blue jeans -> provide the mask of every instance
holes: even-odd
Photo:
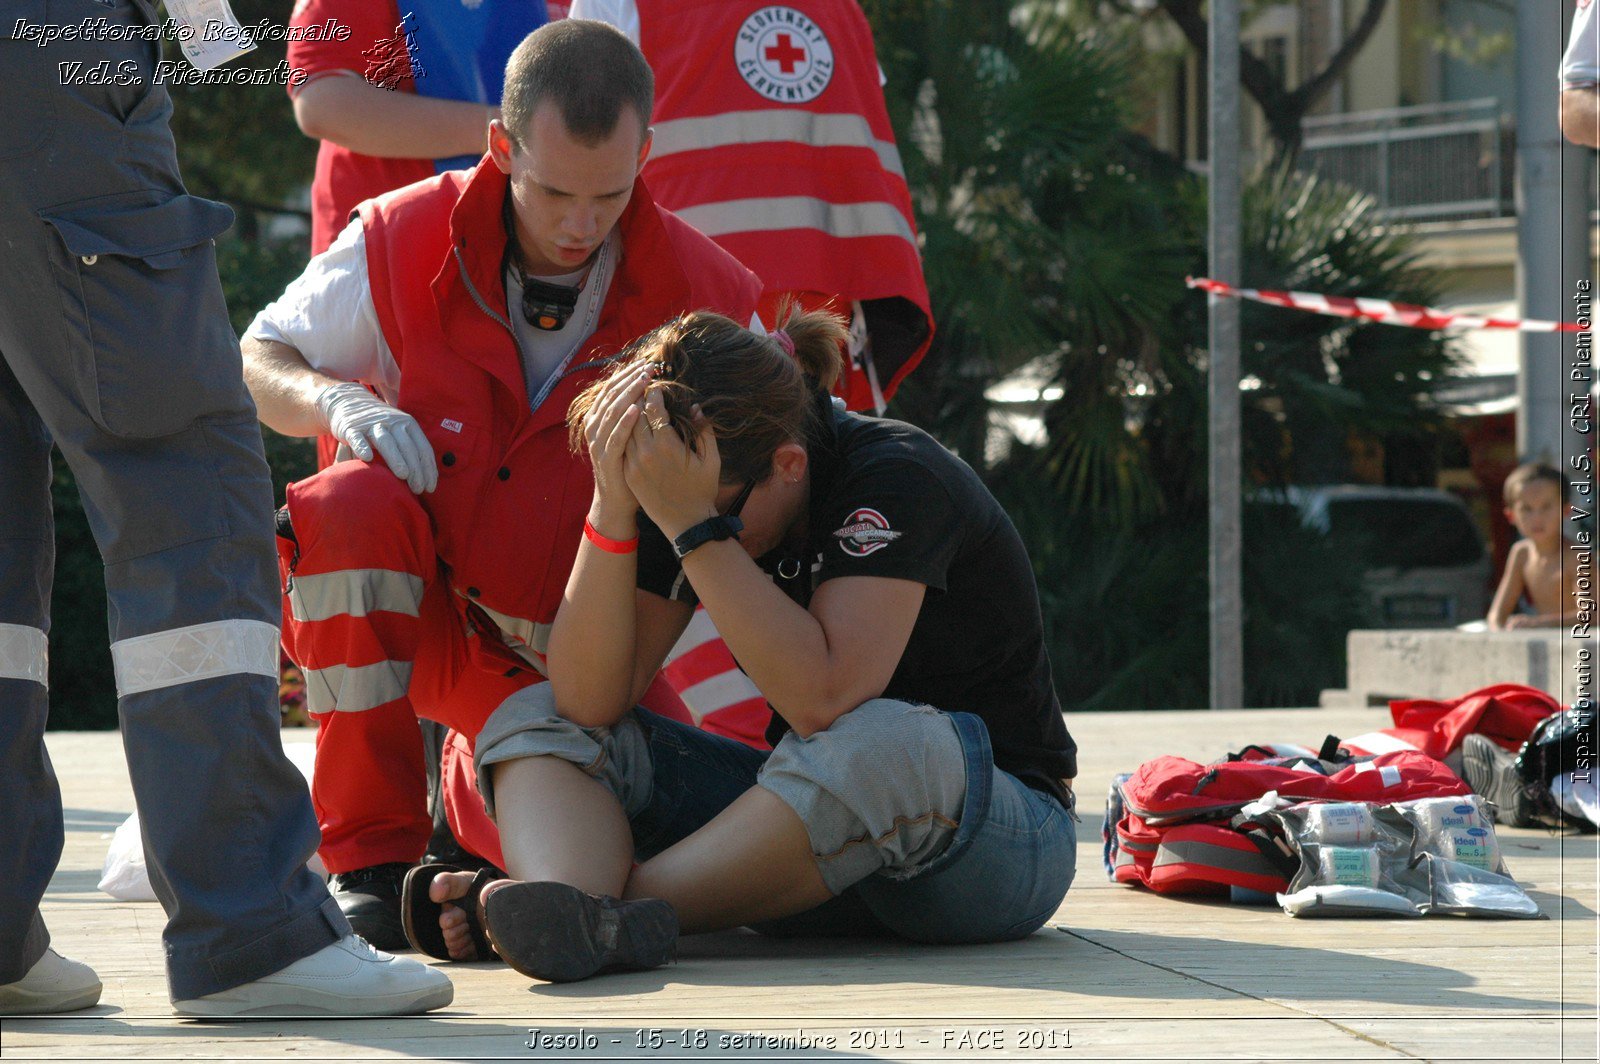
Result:
[[[1039,928],[1056,912],[1075,874],[1076,848],[1075,816],[1053,797],[1033,789],[994,765],[987,731],[979,717],[952,713],[966,762],[967,793],[959,826],[949,844],[908,879],[884,873],[869,875],[832,900],[812,910],[755,926],[759,932],[780,936],[895,935],[931,944],[993,942],[1025,937]],[[630,817],[638,858],[647,860],[697,831],[756,783],[758,772],[771,754],[640,710],[635,711],[647,737],[654,778],[649,800]]]

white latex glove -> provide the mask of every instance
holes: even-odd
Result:
[[[316,406],[327,422],[330,433],[349,446],[358,459],[371,463],[375,452],[383,457],[391,471],[416,493],[431,492],[436,487],[438,476],[432,447],[419,425],[410,415],[380,400],[359,383],[341,383],[326,387],[317,395]]]

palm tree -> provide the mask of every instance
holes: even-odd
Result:
[[[1431,392],[1457,369],[1460,360],[1451,342],[1433,332],[1352,321],[1248,302],[1241,305],[1243,454],[1247,478],[1264,485],[1335,483],[1349,479],[1348,443],[1353,435],[1380,439],[1424,435],[1438,431],[1443,417],[1429,399]],[[1382,222],[1369,195],[1284,167],[1261,172],[1247,183],[1243,204],[1243,286],[1431,303],[1439,296],[1433,274],[1419,266],[1411,237],[1401,228]],[[1163,472],[1163,495],[1172,510],[1204,511],[1204,369],[1207,340],[1205,297],[1196,291],[1185,299],[1175,320],[1175,345],[1163,351],[1164,387],[1160,388],[1142,430]],[[1195,180],[1185,192],[1193,273],[1204,272],[1205,201],[1203,184]]]
[[[984,473],[1030,545],[1063,702],[1103,708],[1203,705],[1206,697],[1206,322],[1204,298],[1184,288],[1183,275],[1206,272],[1204,184],[1128,131],[1139,51],[1124,22],[1092,23],[1083,4],[868,0],[918,218],[938,334],[927,364],[902,387],[892,412],[927,427]],[[1242,315],[1246,476],[1263,484],[1345,479],[1349,436],[1425,433],[1437,422],[1426,395],[1454,366],[1450,350],[1436,336],[1247,304]],[[1262,512],[1246,513],[1246,666],[1249,704],[1304,704],[1342,680],[1344,632],[1361,621],[1359,571],[1320,536]],[[1245,189],[1244,284],[1426,302],[1435,294],[1402,233],[1380,225],[1367,198],[1285,169],[1259,174]],[[1045,438],[994,460],[986,387],[1025,364],[1046,381]]]
[[[984,468],[990,430],[984,387],[1041,356],[1073,369],[1075,395],[1098,394],[1100,405],[1086,404],[1085,444],[1051,475],[1070,494],[1090,503],[1144,513],[1154,503],[1154,484],[1135,456],[1121,449],[1120,415],[1112,432],[1100,423],[1117,404],[1104,352],[1148,349],[1146,320],[1158,317],[1181,296],[1181,246],[1163,234],[1164,192],[1141,181],[1127,137],[1133,52],[1128,41],[1077,30],[1060,4],[1010,4],[992,0],[868,0],[888,95],[923,238],[924,263],[938,331],[926,367],[908,381],[896,398],[894,414],[930,427],[974,466]]]

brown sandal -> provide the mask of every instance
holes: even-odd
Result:
[[[457,866],[445,864],[423,864],[409,870],[403,883],[401,913],[405,936],[413,948],[431,957],[452,961],[459,960],[450,955],[439,921],[444,904],[454,905],[464,911],[476,956],[461,961],[498,959],[498,955],[485,934],[480,901],[483,889],[488,883],[506,878],[498,869],[486,868],[477,871],[465,896],[440,904],[429,898],[429,887],[438,874],[468,871]]]

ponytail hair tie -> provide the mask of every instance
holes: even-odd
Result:
[[[780,328],[769,332],[768,336],[776,341],[779,345],[791,359],[795,358],[795,346],[793,340],[785,330]]]

